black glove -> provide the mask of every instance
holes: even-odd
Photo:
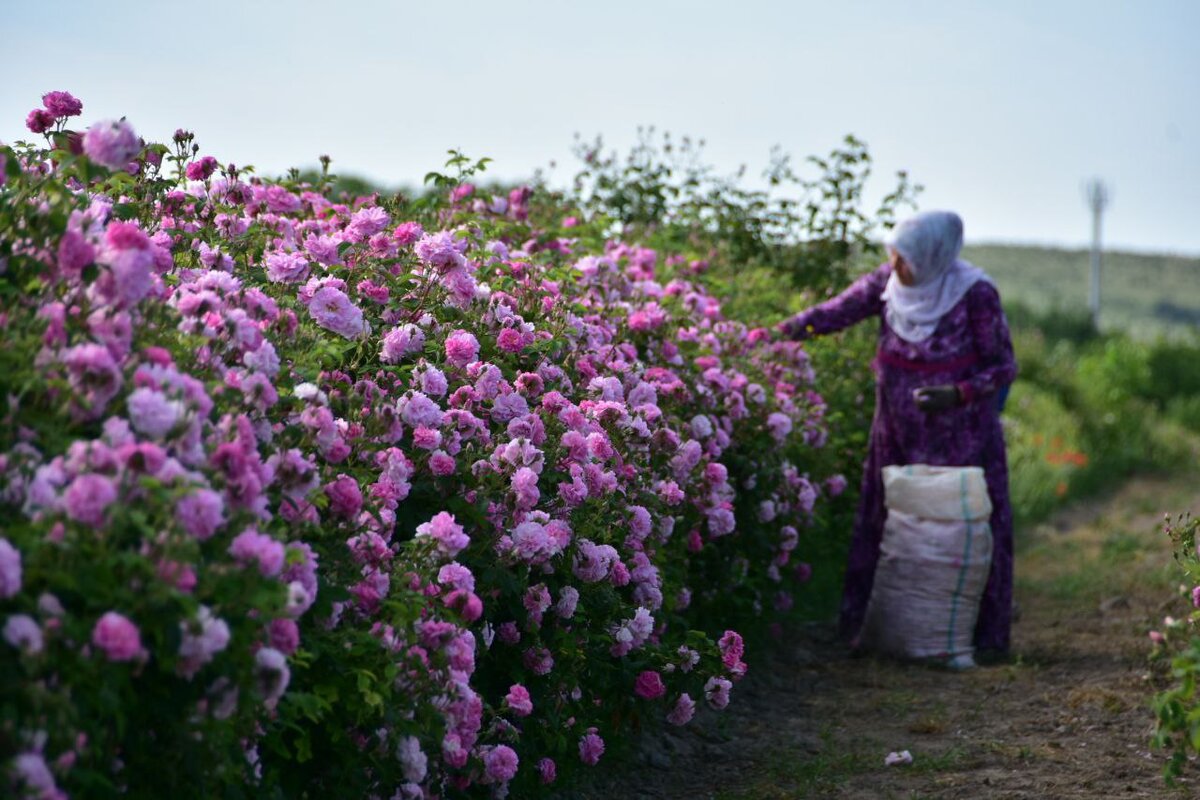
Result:
[[[794,317],[777,324],[776,329],[780,337],[785,340],[798,341],[803,341],[809,339],[811,335],[806,326],[800,326],[795,324]]]
[[[920,410],[928,412],[944,411],[962,405],[962,396],[957,386],[952,384],[921,387],[914,390],[913,395],[915,403]]]

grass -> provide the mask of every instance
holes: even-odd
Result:
[[[1044,529],[1018,542],[1017,561],[1023,566],[1016,576],[1018,591],[1027,591],[1060,603],[1074,604],[1099,603],[1108,598],[1150,589],[1158,591],[1167,598],[1179,579],[1177,569],[1169,563],[1159,567],[1147,567],[1147,559],[1160,558],[1164,543],[1155,540],[1152,529],[1137,530],[1103,519],[1079,532],[1064,534]]]
[[[870,737],[861,737],[851,749],[837,743],[831,731],[822,733],[821,752],[815,755],[799,756],[784,746],[766,760],[765,767],[739,790],[718,792],[713,800],[790,800],[828,793],[844,785],[854,777],[865,773],[898,770],[915,775],[933,774],[962,769],[969,758],[965,749],[955,746],[941,751],[909,748],[914,760],[910,765],[898,767],[885,766],[878,754],[886,749],[886,745]],[[895,795],[914,799],[922,794]]]

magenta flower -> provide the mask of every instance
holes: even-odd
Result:
[[[24,787],[27,791],[23,793],[22,797],[54,800],[66,797],[57,788],[53,775],[41,754],[34,752],[26,752],[18,755],[14,758],[11,767],[13,775]]]
[[[76,275],[85,267],[93,263],[95,259],[95,249],[82,234],[69,229],[60,240],[57,250],[57,259],[59,268],[65,275]]]
[[[385,363],[396,363],[409,355],[420,353],[424,347],[425,335],[423,331],[415,325],[409,323],[397,327],[385,334],[382,341],[381,360]]]
[[[742,637],[736,631],[728,630],[723,634],[718,643],[722,656],[722,661],[726,667],[731,667],[742,659],[744,652],[744,643]]]
[[[518,769],[519,761],[517,754],[509,747],[505,745],[498,745],[486,751],[483,757],[485,771],[489,778],[498,782],[507,782],[515,776]]]
[[[350,222],[346,227],[345,232],[352,241],[360,241],[368,238],[386,228],[390,220],[386,210],[375,206],[360,209],[352,214]]]
[[[405,246],[414,243],[423,236],[423,230],[419,223],[413,222],[405,222],[396,226],[391,237],[401,246]]]
[[[102,120],[89,127],[83,137],[83,150],[89,159],[111,169],[122,169],[139,154],[142,147],[140,140],[131,125],[125,121]]]
[[[234,539],[229,548],[228,553],[244,565],[255,562],[261,574],[266,577],[272,577],[279,574],[284,565],[286,554],[284,545],[271,537],[252,528],[247,528]]]
[[[81,115],[83,107],[82,102],[66,91],[51,91],[42,96],[43,107],[55,117],[65,117]]]
[[[22,584],[22,560],[20,552],[5,538],[0,537],[0,599],[5,599],[13,597],[20,591]]]
[[[636,695],[641,698],[647,700],[655,700],[662,696],[666,693],[666,688],[659,673],[652,670],[647,670],[640,673],[635,682],[634,690]]]
[[[299,647],[300,639],[299,628],[295,621],[289,618],[280,618],[272,621],[268,627],[268,637],[270,646],[278,650],[285,655],[290,655]]]
[[[256,688],[268,707],[273,707],[286,690],[290,680],[290,670],[288,666],[286,656],[276,649],[269,647],[263,647],[255,655],[255,674]]]
[[[790,417],[785,414],[778,412],[774,412],[768,416],[767,421],[768,428],[773,438],[778,442],[783,442],[790,433],[793,427],[793,423]]]
[[[339,250],[341,242],[334,236],[310,234],[304,239],[304,250],[317,262],[328,266],[339,265],[343,263]]]
[[[402,400],[400,406],[401,417],[405,423],[415,428],[423,427],[428,428],[435,428],[441,425],[443,420],[443,412],[437,404],[421,392],[414,392],[412,395]]]
[[[213,156],[204,156],[198,160],[194,161],[187,166],[185,173],[186,177],[190,180],[201,181],[206,180],[215,172],[219,165],[218,161]]]
[[[593,766],[597,764],[605,750],[605,745],[604,741],[598,734],[595,728],[589,728],[587,733],[580,738],[578,747],[581,760],[586,764]]]
[[[722,677],[713,677],[708,680],[705,685],[704,690],[706,700],[714,709],[721,710],[727,707],[730,699],[730,693],[732,689],[732,682]]]
[[[37,108],[30,111],[26,119],[26,126],[31,132],[40,134],[44,133],[54,127],[56,120],[55,115],[49,111],[43,108]]]
[[[230,640],[230,631],[227,623],[223,620],[213,616],[209,608],[201,605],[194,621],[180,623],[181,640],[178,654],[177,671],[183,676],[190,679],[206,664],[227,647]]]
[[[465,589],[454,589],[444,597],[444,605],[458,612],[467,623],[475,622],[483,615],[483,604],[481,599],[472,591]]]
[[[515,715],[523,717],[532,713],[533,709],[533,705],[528,690],[520,684],[513,684],[505,698],[505,702]]]
[[[451,231],[441,231],[433,234],[425,234],[416,244],[415,251],[419,259],[426,264],[441,273],[446,273],[452,270],[465,267],[467,262],[463,254],[467,245],[466,240],[457,240]]]
[[[91,639],[93,645],[103,652],[110,661],[130,661],[140,657],[144,654],[140,640],[140,636],[137,626],[126,617],[114,611],[108,611],[96,623],[93,629]]]
[[[523,662],[524,666],[536,675],[543,676],[548,674],[553,670],[554,664],[554,660],[552,655],[548,648],[543,647],[541,648],[529,648],[523,654]]]
[[[405,736],[398,741],[396,747],[396,756],[401,764],[405,779],[411,783],[419,783],[425,779],[427,773],[428,761],[427,757],[421,749],[419,740],[413,736]]]
[[[520,331],[513,328],[503,328],[497,336],[497,347],[505,352],[516,353],[521,351],[525,345],[524,339]]]
[[[6,620],[2,633],[3,637],[8,644],[28,655],[36,655],[42,651],[44,642],[42,631],[37,622],[30,616],[23,614],[14,614]]]
[[[556,779],[556,763],[550,758],[546,757],[539,760],[536,765],[539,776],[543,784],[552,784]]]
[[[348,339],[354,339],[366,333],[368,329],[361,310],[340,290],[331,286],[325,286],[316,291],[308,305],[309,313],[317,324]]]
[[[470,540],[461,525],[457,524],[453,515],[446,512],[439,512],[429,521],[418,526],[416,530],[416,537],[429,537],[436,543],[438,551],[448,558],[452,558],[469,544]]]
[[[211,537],[224,521],[224,502],[220,494],[210,489],[197,489],[177,501],[175,507],[176,520],[186,532],[198,539],[203,540]]]
[[[123,377],[108,349],[100,344],[86,343],[70,348],[64,352],[62,358],[67,367],[69,382],[83,403],[87,416],[91,418],[99,417],[103,412],[107,403],[118,393],[123,381]]]
[[[105,233],[105,248],[99,260],[109,266],[113,281],[113,294],[128,304],[135,304],[148,294],[153,285],[154,251],[149,238],[135,223],[118,221],[110,223]]]
[[[438,450],[430,455],[429,464],[430,469],[433,474],[440,477],[446,477],[454,474],[456,470],[456,463],[454,458],[442,450]]]
[[[667,715],[667,721],[672,724],[678,726],[686,725],[693,718],[695,711],[695,703],[688,693],[683,693],[678,699],[674,707]]]
[[[351,477],[341,474],[337,479],[326,484],[324,490],[330,502],[330,510],[333,514],[349,519],[354,518],[363,507],[363,497],[357,482]]]
[[[465,366],[477,358],[480,346],[478,341],[474,335],[464,330],[457,329],[447,339],[445,343],[445,351],[448,362],[458,366]]]
[[[271,185],[264,190],[262,198],[265,202],[269,211],[279,214],[291,213],[299,210],[302,204],[300,198],[281,185]]]
[[[182,408],[180,403],[169,400],[159,391],[146,387],[140,387],[131,392],[126,401],[132,426],[140,433],[151,438],[163,438],[173,429],[179,419]]]
[[[273,251],[264,258],[268,280],[276,283],[299,282],[307,278],[310,268],[309,263],[299,252]]]
[[[88,472],[74,479],[63,496],[65,509],[69,518],[86,525],[98,528],[104,525],[107,508],[117,500],[117,490],[112,480],[105,476]]]

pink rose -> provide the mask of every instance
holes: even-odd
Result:
[[[131,661],[143,653],[138,628],[127,618],[116,612],[109,611],[98,620],[93,629],[91,640],[96,647],[104,652],[110,661]]]
[[[635,682],[634,690],[636,695],[646,700],[654,700],[664,695],[667,690],[658,672],[651,670],[647,670],[640,673]]]

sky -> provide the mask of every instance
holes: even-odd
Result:
[[[179,126],[195,132],[203,152],[274,175],[331,154],[336,172],[361,175],[388,186],[414,185],[444,162],[449,147],[495,159],[488,175],[515,180],[556,162],[549,180],[565,182],[576,164],[570,151],[575,133],[626,149],[640,124],[705,139],[707,156],[720,170],[760,172],[775,144],[799,159],[832,150],[848,132],[866,141],[877,166],[867,196],[874,201],[892,186],[891,174],[902,168],[925,187],[921,208],[954,208],[964,217],[968,243],[1003,241],[1085,246],[1092,228],[1081,185],[1092,175],[1105,179],[1113,196],[1103,224],[1106,247],[1200,255],[1200,3],[1193,0],[905,0],[678,2],[672,0],[387,2],[380,0],[137,2],[130,0],[0,0],[0,142],[32,138],[22,122],[46,90],[69,90],[84,102],[83,124],[124,115],[146,139],[165,140]]]

